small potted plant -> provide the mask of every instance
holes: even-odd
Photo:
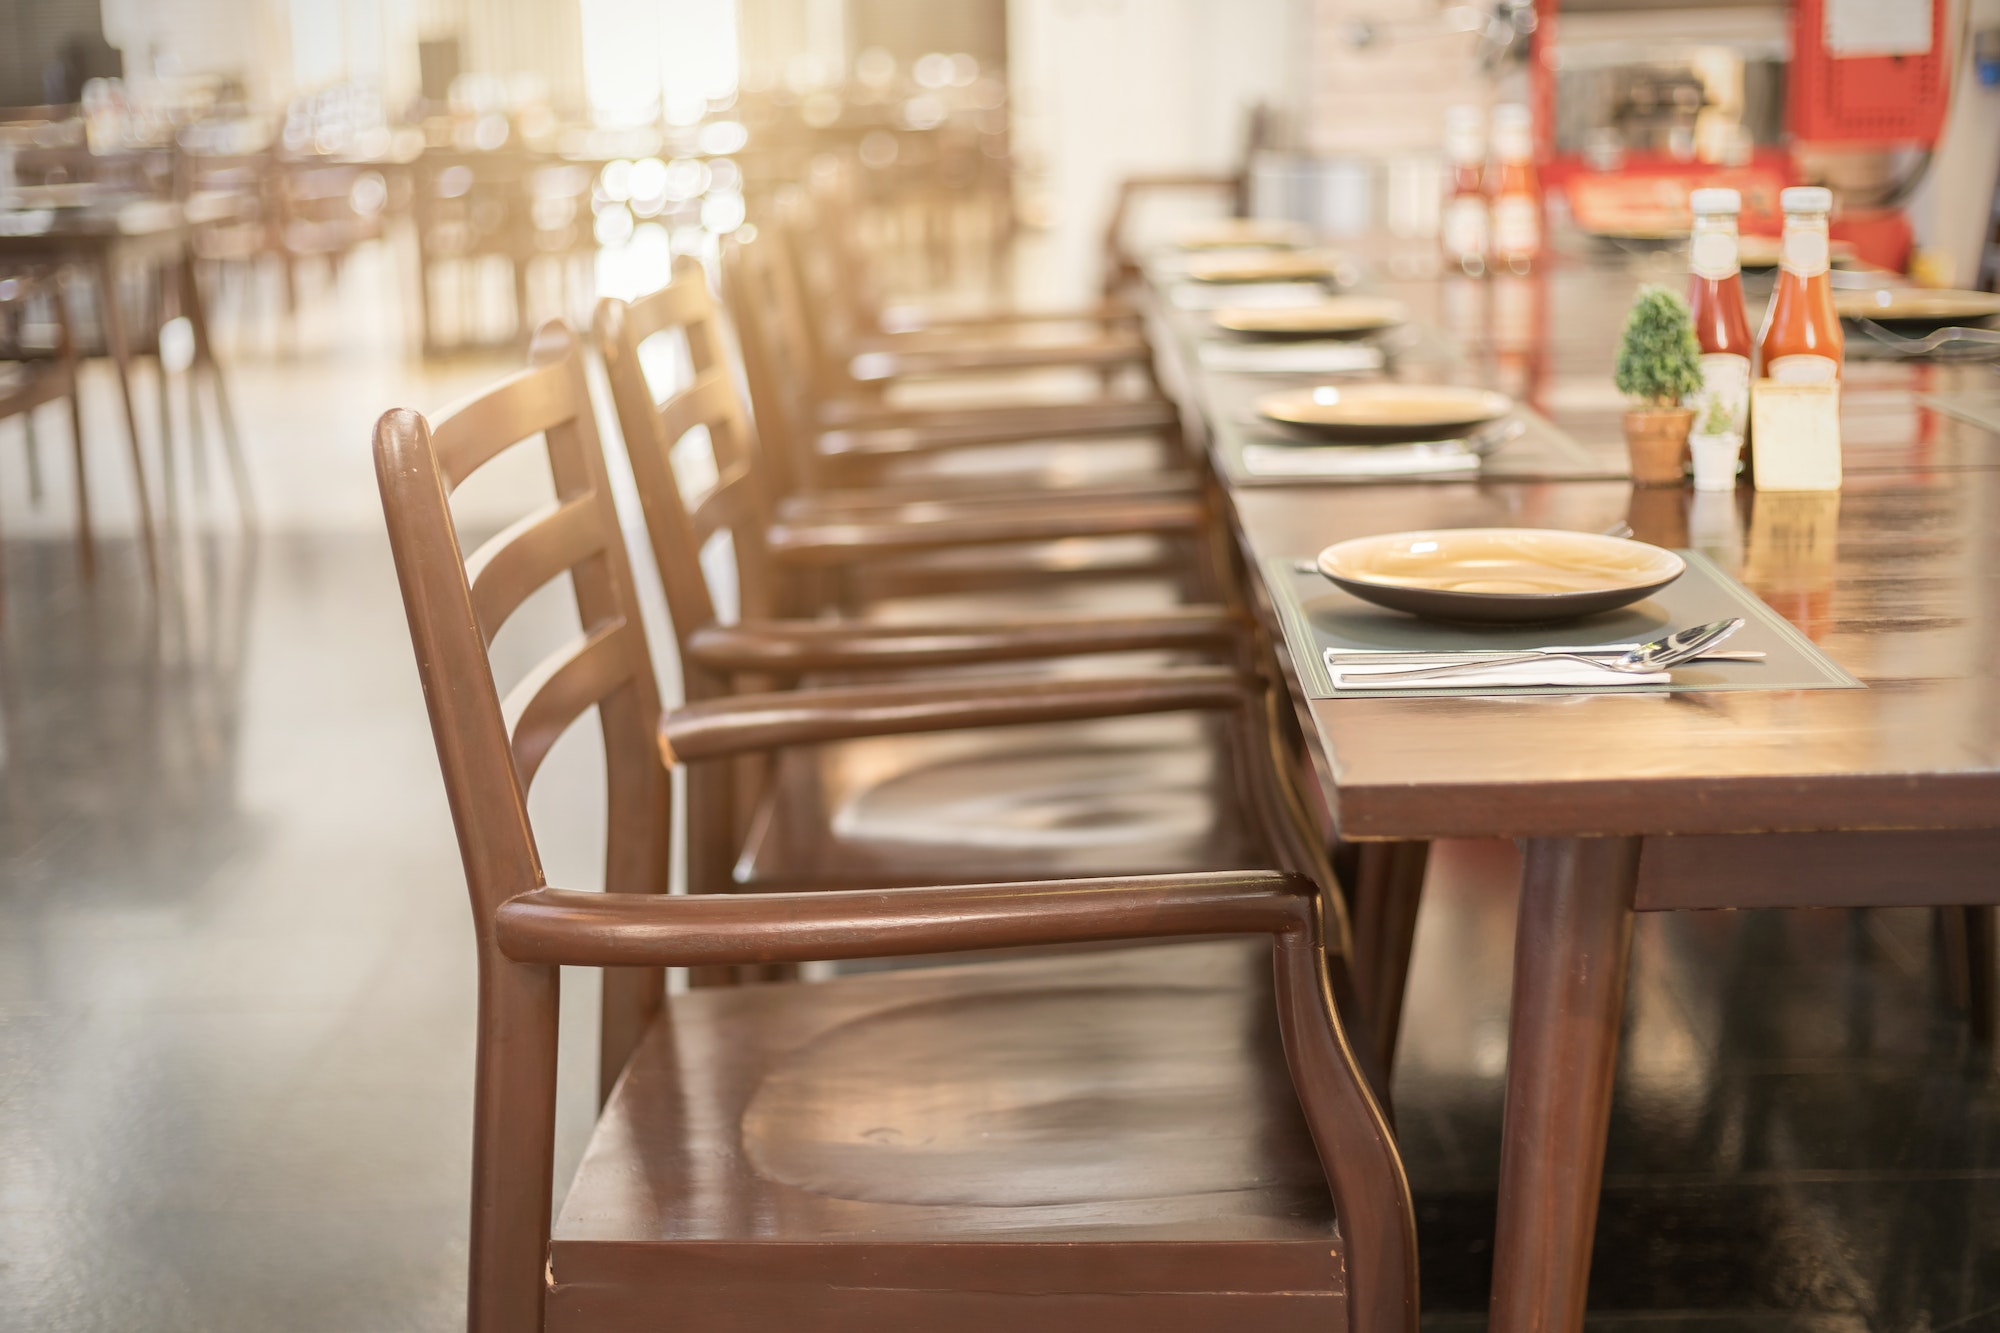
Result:
[[[1616,364],[1614,386],[1639,404],[1625,413],[1623,421],[1633,481],[1640,485],[1677,485],[1682,480],[1694,411],[1680,403],[1702,387],[1698,346],[1687,305],[1679,296],[1659,286],[1642,286],[1628,315]]]
[[[1711,394],[1702,403],[1690,442],[1695,489],[1705,491],[1726,491],[1735,489],[1743,438],[1735,429],[1734,415],[1720,394]]]

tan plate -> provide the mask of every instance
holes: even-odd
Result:
[[[1258,400],[1254,408],[1261,417],[1291,429],[1349,443],[1391,443],[1462,438],[1505,417],[1515,406],[1508,396],[1488,390],[1442,385],[1367,384],[1352,386],[1324,385],[1275,393]]]
[[[1669,550],[1626,539],[1560,530],[1482,528],[1412,532],[1357,538],[1324,548],[1315,561],[1321,573],[1346,591],[1371,603],[1432,619],[1487,623],[1541,623],[1580,617],[1628,605],[1673,582],[1686,570],[1682,558]]]
[[[1183,249],[1270,248],[1291,248],[1306,243],[1310,234],[1301,224],[1275,219],[1230,219],[1189,227],[1176,236],[1176,243]]]
[[[1213,319],[1218,327],[1235,333],[1265,337],[1359,337],[1403,324],[1409,316],[1404,303],[1388,298],[1353,296],[1334,298],[1315,305],[1278,308],[1232,307],[1217,310]]]
[[[1839,290],[1834,297],[1836,308],[1843,317],[1868,319],[1887,325],[1922,325],[1936,327],[1986,320],[2000,314],[2000,294],[1972,291],[1916,289]]]
[[[1339,256],[1324,251],[1276,251],[1252,256],[1197,256],[1187,265],[1187,275],[1197,281],[1216,283],[1241,283],[1325,278],[1333,275],[1341,262]]]

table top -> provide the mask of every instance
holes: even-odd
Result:
[[[29,205],[0,209],[0,256],[38,256],[96,246],[141,241],[180,242],[187,232],[187,212],[176,202],[149,198],[105,196],[71,206],[37,206],[28,195]]]
[[[1359,485],[1311,481],[1226,487],[1237,537],[1253,572],[1267,559],[1303,557],[1346,537],[1429,527],[1536,526],[1595,531],[1626,520],[1644,541],[1703,549],[1869,687],[1865,689],[1523,697],[1307,699],[1290,660],[1281,663],[1340,833],[1356,839],[2000,827],[2000,436],[1918,402],[1918,395],[1993,389],[1998,378],[1986,364],[1849,361],[1842,394],[1846,487],[1826,494],[1646,490],[1621,480],[1500,478]],[[1657,264],[1568,255],[1537,274],[1486,280],[1427,274],[1376,277],[1370,286],[1405,299],[1440,350],[1391,364],[1389,376],[1501,387],[1536,407],[1609,465],[1622,456],[1618,400],[1609,383],[1617,333],[1634,286]],[[1206,419],[1225,419],[1254,388],[1300,382],[1301,377],[1204,372],[1189,349],[1211,333],[1207,315],[1155,301],[1169,383]],[[1507,312],[1510,301],[1537,313],[1525,320]],[[1253,591],[1269,615],[1269,598],[1252,573]]]

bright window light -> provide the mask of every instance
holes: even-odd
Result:
[[[663,116],[671,123],[690,124],[702,119],[710,102],[729,98],[737,89],[739,62],[736,0],[581,0],[585,88],[595,121],[606,126],[646,125]]]

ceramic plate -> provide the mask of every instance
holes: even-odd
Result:
[[[1291,248],[1305,243],[1309,234],[1301,224],[1275,219],[1229,219],[1190,227],[1176,236],[1176,243],[1183,249],[1270,248]]]
[[[1274,251],[1251,256],[1198,256],[1188,263],[1187,276],[1197,281],[1215,283],[1242,283],[1330,278],[1341,262],[1338,256],[1322,251]]]
[[[1351,443],[1395,443],[1463,438],[1505,417],[1515,406],[1508,396],[1492,391],[1454,386],[1391,384],[1369,384],[1352,386],[1324,385],[1272,394],[1257,401],[1256,411],[1262,417],[1289,429],[1326,439]]]
[[[1290,308],[1253,308],[1231,307],[1218,310],[1213,318],[1218,327],[1235,333],[1263,337],[1361,337],[1405,323],[1409,313],[1402,302],[1384,298],[1355,296],[1334,298],[1319,304]]]
[[[1578,618],[1631,604],[1674,581],[1685,570],[1685,562],[1673,552],[1632,540],[1559,530],[1486,528],[1399,533],[1354,539],[1325,548],[1316,559],[1320,572],[1344,590],[1369,602],[1429,619],[1482,623],[1544,623]]]
[[[1957,325],[1979,324],[2000,314],[2000,294],[1972,291],[1909,289],[1839,291],[1835,295],[1836,308],[1843,317],[1868,319],[1891,328],[1909,332],[1926,331]]]

